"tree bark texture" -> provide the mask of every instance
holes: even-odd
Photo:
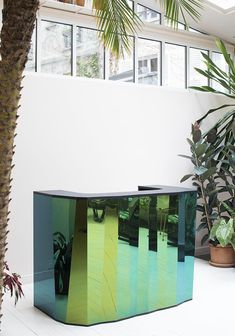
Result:
[[[17,112],[19,108],[19,102],[21,95],[23,73],[27,59],[31,44],[31,39],[35,24],[37,11],[39,7],[39,0],[3,0],[3,18],[1,34],[1,41],[0,52],[1,56],[0,65],[0,312],[1,312],[3,296],[3,273],[4,269],[5,253],[7,249],[7,228],[9,217],[8,210],[10,199],[12,162],[14,151],[14,141],[17,122]]]

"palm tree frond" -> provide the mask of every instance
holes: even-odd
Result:
[[[104,44],[116,57],[120,57],[125,51],[130,52],[132,45],[132,40],[129,36],[136,34],[137,30],[141,27],[142,22],[139,17],[135,14],[128,4],[127,0],[93,0],[93,7],[96,11],[96,15],[98,24],[98,28],[100,31],[99,35],[102,40]]]
[[[197,22],[200,18],[201,14],[200,12],[203,8],[203,0],[190,0],[192,1],[186,0],[160,0],[160,5],[164,8],[167,19],[174,28],[177,28],[178,26],[180,16],[180,14],[185,24],[188,26],[186,19],[186,15],[190,16],[192,18]]]

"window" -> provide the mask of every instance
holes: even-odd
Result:
[[[31,45],[30,50],[28,55],[28,59],[25,68],[25,70],[30,71],[36,71],[36,26],[35,28],[32,37],[31,41]]]
[[[165,85],[169,87],[181,88],[185,88],[186,86],[186,47],[168,43],[166,43],[165,46]]]
[[[153,10],[146,7],[142,5],[137,4],[137,13],[142,21],[146,22],[150,22],[156,24],[160,24],[161,22],[161,14],[156,11]]]
[[[84,28],[77,27],[77,41],[76,50],[77,54],[76,58],[77,72],[77,76],[87,77],[92,78],[104,78],[104,49],[99,40],[96,30]]]
[[[228,73],[228,66],[222,54],[218,52],[212,52],[212,60],[220,69],[226,73]],[[227,92],[227,89],[226,89],[218,83],[214,81],[212,81],[212,87],[217,90],[224,92]]]
[[[41,25],[41,39],[42,43],[41,48],[41,70],[42,72],[58,74],[71,75],[72,61],[72,50],[71,46],[72,40],[72,27],[66,24],[51,22],[42,20]]]
[[[138,41],[138,82],[147,84],[160,85],[161,81],[161,42],[139,38]]]
[[[124,51],[124,55],[118,59],[110,53],[109,62],[109,79],[112,80],[116,80],[128,82],[133,82],[134,80],[134,56],[133,49],[132,47],[132,51],[130,54]],[[132,46],[134,46],[134,41],[132,37]]]
[[[207,54],[208,56],[208,51],[200,49],[192,48],[190,48],[190,52],[189,63],[190,61],[189,68],[189,85],[192,86],[204,86],[208,85],[208,79],[202,75],[198,73],[195,69],[195,67],[199,68],[203,70],[206,70],[207,68],[204,62],[203,61],[204,59],[202,55],[202,52]]]
[[[178,30],[186,30],[186,28],[185,24],[184,24],[180,22],[178,22]],[[169,27],[172,28],[172,26],[170,22],[165,15],[164,20],[164,24]]]

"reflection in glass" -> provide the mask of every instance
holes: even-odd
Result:
[[[206,70],[207,68],[204,62],[203,61],[204,59],[202,55],[202,52],[207,54],[208,56],[208,51],[200,49],[192,48],[191,47],[189,51],[190,55],[189,62],[190,63],[189,68],[189,85],[192,86],[204,86],[208,85],[208,79],[202,75],[198,73],[195,69],[196,68],[203,69],[201,70]]]
[[[129,196],[105,198],[71,198],[51,196],[38,193],[34,194],[34,305],[57,320],[67,323],[86,325],[117,320],[176,305],[192,298],[194,247],[195,233],[194,229],[196,198],[196,192],[186,192],[188,193],[138,196]]]
[[[219,67],[221,71],[225,72],[227,75],[228,71],[228,66],[224,58],[222,53],[216,52],[212,52],[212,57],[211,57],[213,62]],[[212,80],[212,87],[217,90],[224,92],[228,92],[228,90],[227,90],[220,84]]]
[[[132,49],[130,53],[124,51],[124,55],[117,59],[114,55],[110,54],[109,61],[109,79],[112,80],[128,82],[133,82],[134,80],[134,56],[133,47],[134,43],[133,38],[130,37],[130,38],[132,42]]]
[[[180,88],[185,88],[186,86],[186,48],[183,46],[167,43],[165,45],[165,85],[169,87]]]
[[[161,14],[156,11],[153,10],[149,8],[139,4],[137,4],[137,13],[142,21],[144,22],[148,22],[156,24],[160,24],[161,22]]]
[[[161,44],[160,42],[144,39],[139,38],[138,41],[138,82],[147,84],[160,85],[161,71],[160,73],[161,65]]]
[[[93,78],[104,78],[104,49],[99,40],[96,30],[77,27],[77,46],[76,50],[77,54],[77,76]]]
[[[71,75],[71,68],[72,50],[71,46],[72,36],[72,27],[69,25],[58,23],[41,20],[41,25],[41,70],[42,72],[58,74]]]
[[[28,55],[28,59],[25,68],[25,70],[30,71],[36,71],[36,25],[34,30],[31,41],[31,45],[30,50]],[[37,26],[37,23],[36,24]]]

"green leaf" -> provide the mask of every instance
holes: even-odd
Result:
[[[227,210],[231,217],[235,217],[235,210],[230,207],[227,203],[223,202],[221,202],[226,210]]]
[[[192,132],[193,138],[193,142],[196,143],[200,141],[202,137],[202,134],[200,129],[194,130],[194,128]]]
[[[202,166],[198,167],[195,167],[194,170],[196,175],[200,176],[206,173],[208,169]]]
[[[208,169],[207,170],[206,172],[201,175],[203,176],[201,176],[203,180],[205,180],[212,176],[216,173],[217,167],[212,167]]]
[[[185,175],[180,181],[181,183],[187,180],[191,177],[195,175],[192,174],[187,174],[189,175]]]
[[[196,149],[195,152],[198,158],[202,156],[204,154],[205,154],[207,148],[207,144],[205,143],[201,143],[203,144],[199,144]]]
[[[191,160],[192,160],[192,157],[185,155],[180,154],[177,156],[184,158]]]
[[[215,240],[216,238],[216,232],[220,224],[220,222],[218,222],[214,224],[213,225],[211,229],[209,239],[211,240]]]
[[[209,233],[205,234],[201,240],[201,245],[203,245],[208,241],[209,237]]]
[[[173,27],[176,28],[178,27],[179,18],[181,15],[183,19],[185,24],[187,25],[186,16],[190,16],[192,18],[196,21],[198,21],[200,17],[200,10],[203,9],[203,1],[201,0],[193,0],[189,1],[183,0],[160,0],[160,3],[164,10],[168,19]]]
[[[102,40],[107,48],[111,50],[112,54],[116,57],[124,56],[124,51],[131,52],[133,39],[129,36],[135,35],[141,26],[142,22],[138,16],[133,11],[126,0],[117,0],[113,1],[107,0],[93,0],[93,7],[96,11],[96,16],[98,24],[98,28],[100,32],[99,36]]]
[[[197,228],[196,231],[198,232],[204,229],[208,228],[208,226],[206,222],[201,223]]]
[[[216,231],[216,237],[218,240],[221,246],[224,247],[230,244],[234,231],[233,224],[233,219],[230,219],[227,223],[225,219],[221,219],[221,220],[218,227]]]

